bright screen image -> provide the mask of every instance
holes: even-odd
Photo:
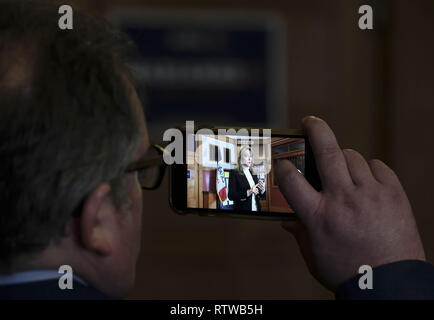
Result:
[[[237,135],[218,135],[192,134],[187,137],[188,142],[186,151],[187,163],[187,207],[195,208],[231,210],[255,213],[256,212],[269,212],[290,213],[294,212],[288,204],[280,191],[273,174],[274,161],[278,159],[287,159],[292,162],[301,173],[305,174],[305,140],[301,137],[269,137]]]

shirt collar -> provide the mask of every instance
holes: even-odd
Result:
[[[11,285],[25,283],[42,281],[58,279],[64,274],[60,273],[56,270],[30,270],[32,271],[27,271],[10,274],[11,275],[5,274],[0,274],[0,286],[5,285]],[[80,278],[74,274],[73,279],[83,285],[87,286],[87,283]]]

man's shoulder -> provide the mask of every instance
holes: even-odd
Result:
[[[60,289],[57,278],[48,280],[30,282],[4,285],[0,285],[0,300],[100,300],[107,299],[109,298],[94,288],[83,284],[74,280],[72,289]]]

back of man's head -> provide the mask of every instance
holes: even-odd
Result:
[[[0,1],[0,204],[0,254],[1,268],[7,271],[13,270],[15,261],[41,251],[62,232],[65,225],[71,216],[80,214],[81,206],[88,193],[103,181],[110,181],[115,205],[125,205],[122,182],[122,173],[130,160],[138,138],[138,125],[135,113],[131,108],[126,87],[122,84],[122,75],[126,72],[121,57],[126,43],[122,36],[102,21],[74,11],[74,30],[60,30],[57,25],[59,17],[58,10],[59,6],[48,2]]]

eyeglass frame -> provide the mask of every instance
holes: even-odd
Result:
[[[164,147],[158,144],[153,144],[150,146],[157,150],[159,154],[158,156],[150,159],[139,160],[128,165],[124,173],[130,173],[139,171],[150,167],[159,166],[159,175],[157,179],[155,184],[151,187],[144,187],[142,184],[141,187],[144,190],[155,190],[160,186],[164,176],[166,166],[167,166],[163,159],[163,155],[165,151]]]

